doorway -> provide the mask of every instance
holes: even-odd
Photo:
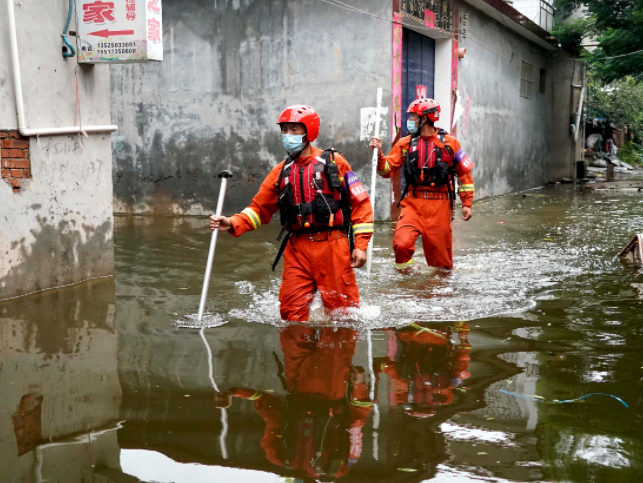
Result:
[[[409,104],[420,97],[434,98],[435,70],[435,40],[405,28],[403,29],[402,52],[402,136],[407,136],[406,121],[408,117],[406,110]]]

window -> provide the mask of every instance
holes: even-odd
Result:
[[[528,98],[532,98],[533,94],[533,86],[534,82],[533,77],[533,66],[525,62],[522,62],[521,75],[521,80],[520,93],[521,97]]]
[[[541,94],[545,94],[546,92],[546,70],[544,69],[540,69],[540,83],[539,90]]]

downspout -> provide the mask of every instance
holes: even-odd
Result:
[[[573,137],[575,145],[578,140],[578,135],[580,127],[580,123],[582,114],[584,98],[586,87],[584,82],[581,89],[579,101],[578,108],[576,115],[575,127]]]
[[[7,0],[7,4],[11,52],[16,106],[18,122],[18,129],[21,135],[26,137],[35,136],[54,135],[77,134],[83,131],[87,133],[112,132],[119,128],[114,125],[76,126],[53,128],[29,129],[26,127],[19,59],[18,45],[13,0]]]
[[[573,88],[579,88],[581,89],[579,97],[578,106],[576,113],[576,118],[573,127],[573,142],[574,146],[571,152],[572,159],[571,168],[571,176],[574,181],[574,186],[576,186],[577,178],[576,153],[576,147],[578,143],[578,136],[582,114],[586,85],[583,68],[582,66],[579,75],[581,84],[579,85],[574,84],[574,76],[572,73],[571,86]],[[576,64],[574,61],[574,71]]]

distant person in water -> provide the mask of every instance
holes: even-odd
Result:
[[[390,179],[398,170],[402,170],[406,186],[400,199],[401,212],[394,235],[393,246],[397,270],[408,272],[414,264],[415,241],[421,236],[426,261],[429,266],[449,269],[453,268],[451,222],[455,205],[455,176],[460,182],[459,194],[462,204],[462,217],[467,222],[472,216],[472,206],[474,187],[472,174],[473,164],[462,150],[457,139],[434,125],[438,120],[441,109],[438,103],[432,99],[421,98],[411,104],[406,112],[410,114],[406,125],[410,135],[399,140],[386,157],[381,152],[382,144],[380,138],[372,137],[370,149],[378,148],[378,175]]]

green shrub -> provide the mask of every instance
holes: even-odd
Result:
[[[643,166],[643,148],[639,145],[632,142],[628,142],[627,144],[622,147],[618,149],[617,157],[621,160],[629,164],[636,166]]]

